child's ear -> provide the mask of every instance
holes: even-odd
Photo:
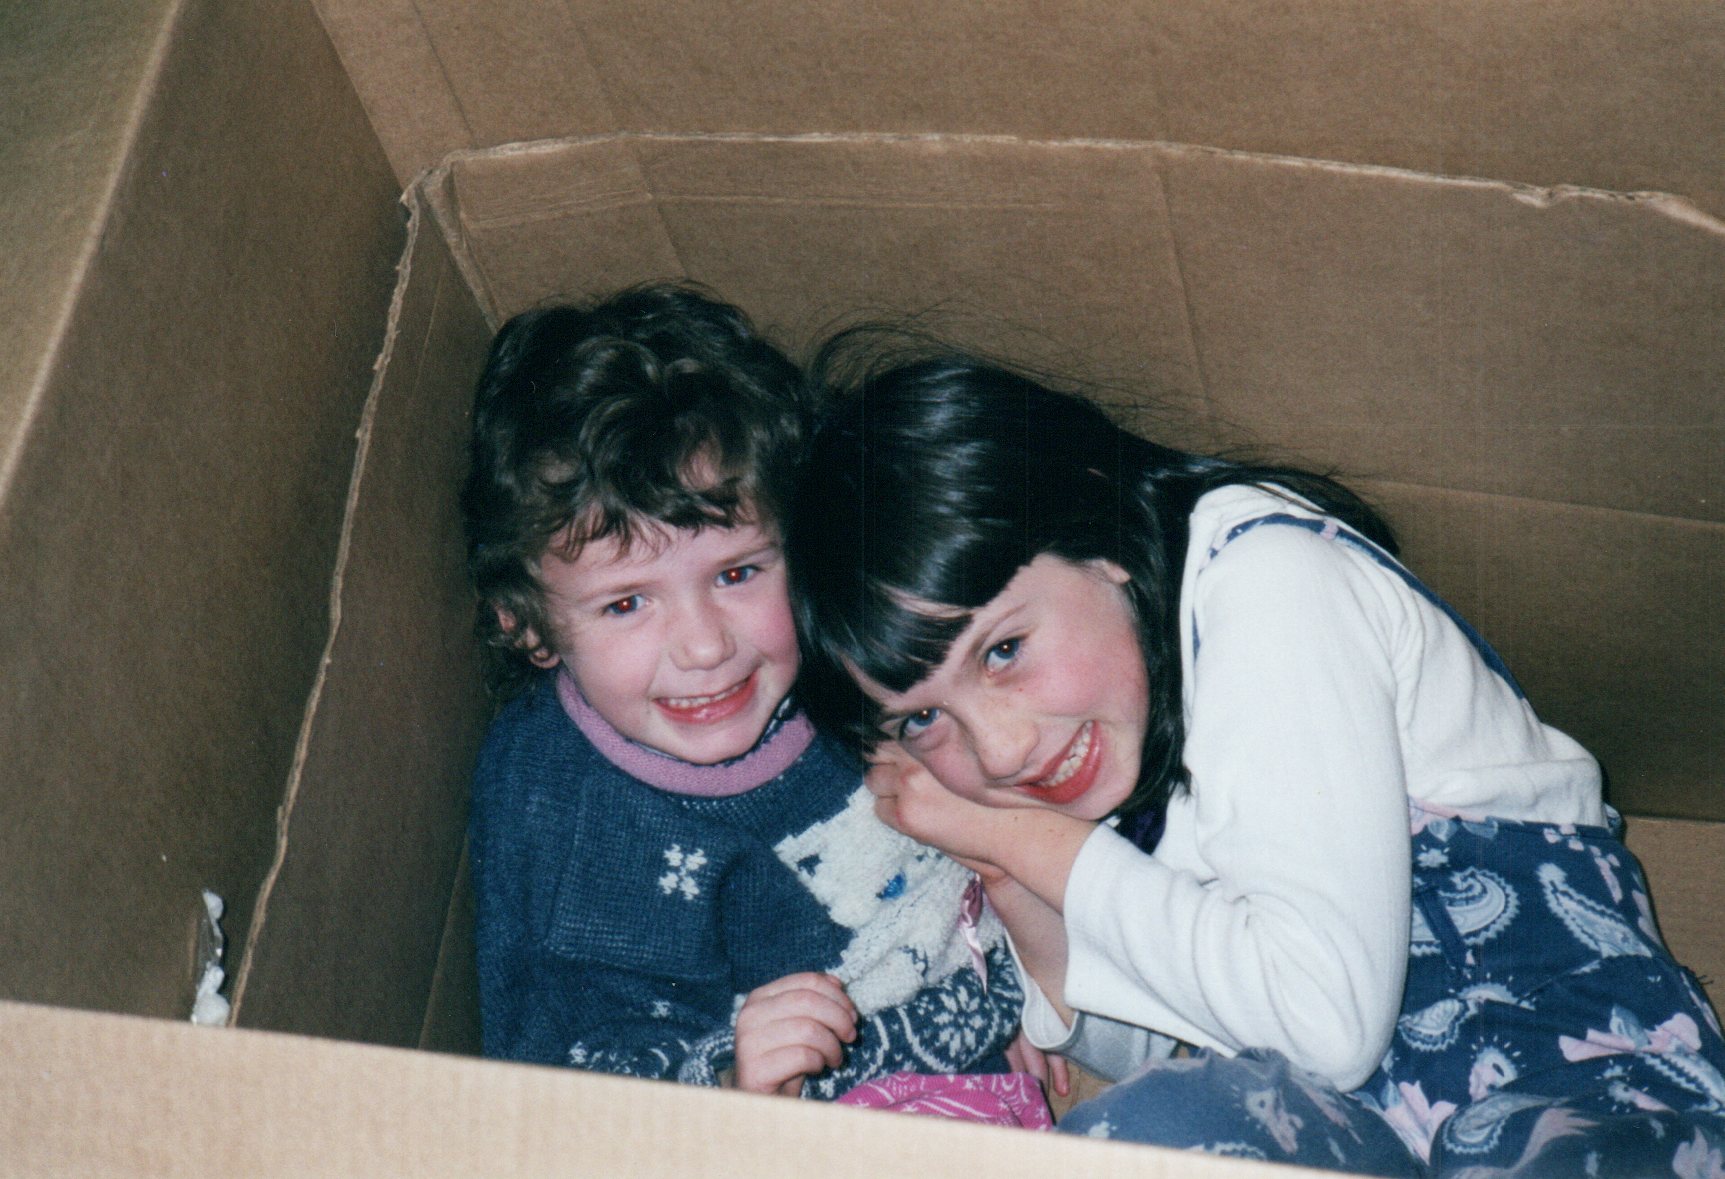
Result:
[[[522,651],[533,665],[542,669],[550,669],[560,663],[560,658],[555,650],[541,639],[532,627],[520,624],[514,613],[501,606],[495,607],[500,627],[504,633],[510,636],[515,649]]]

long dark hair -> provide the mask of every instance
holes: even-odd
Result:
[[[1104,558],[1124,568],[1149,685],[1149,714],[1138,785],[1118,812],[1141,828],[1160,815],[1169,796],[1186,786],[1178,611],[1191,511],[1204,493],[1231,484],[1260,484],[1302,497],[1393,553],[1396,545],[1388,524],[1360,497],[1328,477],[1284,466],[1236,461],[1163,447],[1118,427],[1096,403],[995,363],[948,351],[829,380],[833,404],[812,443],[788,520],[787,547],[796,617],[805,657],[801,694],[813,717],[865,753],[880,740],[878,707],[857,689],[847,667],[894,692],[904,692],[936,670],[974,612],[997,596],[1021,568],[1043,553],[1075,563]],[[916,603],[946,607],[933,615]]]

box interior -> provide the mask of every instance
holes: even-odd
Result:
[[[1725,55],[1725,11],[1716,6],[1342,4],[995,5],[972,12],[918,0],[867,10],[499,0],[292,0],[236,7],[211,0],[69,0],[0,16],[0,75],[23,117],[0,121],[0,149],[23,163],[0,184],[0,565],[0,662],[3,825],[0,995],[6,1020],[94,1068],[107,1041],[226,1073],[248,1052],[62,1008],[184,1020],[201,968],[195,950],[204,888],[226,899],[228,991],[239,1027],[466,1053],[477,1047],[469,903],[461,859],[466,775],[483,723],[454,504],[472,383],[494,326],[532,303],[678,275],[708,283],[798,350],[857,316],[913,316],[958,341],[1073,374],[1130,424],[1179,445],[1245,447],[1337,470],[1384,504],[1404,535],[1408,560],[1503,652],[1543,714],[1601,757],[1675,949],[1719,998],[1725,974],[1724,616],[1713,606],[1725,567],[1725,190],[1717,70]],[[469,1061],[446,1081],[458,1089],[535,1084]],[[307,1076],[346,1059],[305,1049]]]

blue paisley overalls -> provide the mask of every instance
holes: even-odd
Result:
[[[1523,822],[1446,812],[1411,802],[1413,913],[1406,991],[1392,1044],[1376,1073],[1360,1089],[1344,1094],[1272,1051],[1249,1050],[1231,1058],[1208,1050],[1157,1062],[1068,1113],[1059,1130],[1370,1174],[1478,1179],[1500,1176],[1725,1178],[1725,1045],[1717,1019],[1693,977],[1667,952],[1655,925],[1642,869],[1620,840],[1621,820],[1612,812],[1610,828]],[[1276,514],[1239,525],[1226,540],[1265,523],[1305,527],[1361,549],[1455,619],[1496,672],[1514,684],[1498,656],[1427,588],[1370,543],[1322,521]]]

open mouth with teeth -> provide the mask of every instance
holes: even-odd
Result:
[[[710,724],[727,719],[746,708],[755,695],[756,677],[752,672],[748,677],[712,694],[682,697],[658,697],[654,701],[658,708],[674,721],[685,724]]]
[[[1094,721],[1086,721],[1060,756],[1053,768],[1038,778],[1021,783],[1018,788],[1028,796],[1048,805],[1058,806],[1070,803],[1083,796],[1095,783],[1102,763],[1103,741]]]

